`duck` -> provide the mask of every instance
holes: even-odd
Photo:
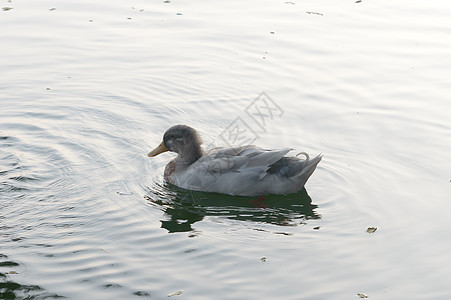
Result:
[[[285,156],[293,149],[289,148],[277,149],[263,149],[253,145],[249,145],[230,147],[217,147],[205,152],[201,147],[202,141],[197,131],[192,127],[185,125],[176,125],[171,127],[164,133],[162,142],[154,149],[148,153],[147,157],[154,157],[167,151],[174,152],[178,155],[166,165],[164,172],[164,181],[184,189],[198,191],[219,193],[240,196],[261,196],[273,194],[288,194],[295,193],[301,190],[318,165],[322,158],[321,154],[311,159],[307,153],[301,152],[294,156]],[[302,154],[304,158],[298,158]]]

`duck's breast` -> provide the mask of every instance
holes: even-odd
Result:
[[[172,184],[174,184],[174,180],[173,180],[172,176],[176,170],[176,165],[174,161],[170,161],[166,166],[164,172],[164,179],[168,182]]]

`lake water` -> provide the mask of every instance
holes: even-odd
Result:
[[[23,1],[1,1],[0,22],[0,298],[141,299],[167,299],[169,295],[177,299],[359,299],[359,292],[373,299],[450,299],[451,240],[449,236],[451,204],[451,4],[447,1],[234,1]],[[160,143],[164,131],[174,124],[186,124],[199,129],[206,148],[234,143],[228,132],[235,124],[248,129],[246,138],[265,148],[291,147],[315,155],[321,152],[325,156],[303,191],[291,196],[268,196],[263,204],[251,197],[238,197],[185,191],[166,185],[163,180],[164,165],[175,156],[169,152],[152,159],[145,155]],[[366,232],[369,227],[378,227],[373,233]],[[253,114],[259,108],[264,116]]]

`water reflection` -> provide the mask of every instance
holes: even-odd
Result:
[[[244,197],[184,190],[169,184],[162,186],[158,186],[150,191],[145,197],[149,203],[165,212],[166,220],[161,220],[161,227],[171,232],[185,232],[193,230],[192,225],[197,222],[202,220],[207,216],[216,216],[234,220],[264,223],[272,224],[282,226],[297,226],[303,224],[310,219],[318,219],[322,216],[315,211],[317,205],[312,204],[312,201],[305,188],[297,193],[286,195],[272,195],[261,197]]]
[[[16,262],[7,260],[8,256],[0,253],[0,299],[49,299],[66,298],[61,296],[54,294],[49,293],[40,287],[36,285],[32,285],[20,284],[12,280],[11,280],[10,276],[15,276],[20,273],[15,270],[20,266]]]

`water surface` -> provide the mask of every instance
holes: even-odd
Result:
[[[98,2],[4,1],[0,13],[0,77],[0,292],[2,296],[84,299],[163,299],[173,292],[183,291],[179,299],[357,299],[360,292],[374,299],[444,299],[450,297],[449,274],[451,242],[448,238],[451,146],[450,91],[451,5],[444,1],[380,1],[376,3],[363,0],[344,3],[308,1],[234,1],[220,2],[154,1]],[[165,130],[176,123],[188,124],[200,130],[206,148],[231,144],[225,133],[236,122],[250,127],[255,144],[269,148],[291,147],[315,155],[323,152],[324,158],[304,189],[297,194],[260,199],[185,191],[163,183],[163,167],[175,155],[166,153],[150,160],[145,154],[159,143]],[[252,114],[264,98],[271,102],[273,114],[263,108],[264,119]],[[378,227],[374,233],[367,233],[367,227]]]

